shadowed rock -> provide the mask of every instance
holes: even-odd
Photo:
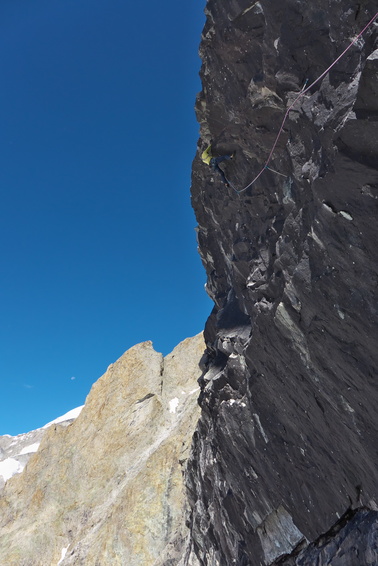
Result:
[[[201,381],[201,416],[186,477],[192,511],[191,529],[195,552],[202,566],[260,566],[283,560],[280,564],[357,566],[378,564],[376,537],[378,492],[377,410],[378,320],[378,213],[377,24],[373,24],[327,75],[304,96],[289,115],[269,165],[281,175],[265,169],[257,182],[240,194],[224,186],[214,172],[200,161],[200,153],[212,139],[214,150],[223,153],[236,150],[234,159],[225,165],[226,176],[237,190],[244,189],[264,166],[285,113],[306,81],[311,84],[338,56],[376,13],[376,3],[275,0],[264,2],[208,0],[206,7],[207,18],[200,47],[202,88],[197,100],[197,114],[201,129],[198,152],[193,164],[192,203],[197,216],[199,249],[208,276],[207,289],[216,306],[206,325],[207,356]],[[343,528],[337,532],[340,517],[346,518]]]

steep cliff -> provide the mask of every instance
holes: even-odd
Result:
[[[268,166],[251,186],[245,189],[266,164],[286,111],[305,84],[311,85],[341,54],[378,11],[376,1],[282,0],[208,0],[201,47],[203,88],[197,100],[197,113],[201,128],[198,154],[193,164],[192,201],[198,223],[199,248],[208,277],[207,291],[216,304],[205,328],[207,352],[201,384],[201,414],[186,477],[191,509],[191,532],[195,553],[202,566],[308,565],[357,566],[378,564],[378,386],[377,382],[378,342],[378,169],[378,26],[374,21],[323,78],[304,94],[289,114]],[[200,155],[211,141],[214,156],[235,153],[233,159],[220,164],[232,186],[226,187],[219,174],[201,161]]]
[[[182,475],[199,412],[197,401],[198,393],[199,362],[204,350],[203,336],[199,335],[181,343],[165,358],[154,350],[150,342],[139,344],[125,353],[94,385],[79,416],[72,423],[52,424],[41,434],[37,433],[39,444],[22,472],[7,480],[0,496],[0,565],[5,566],[23,566],[116,565],[143,566],[178,565],[186,552],[189,531],[185,525],[186,501]],[[9,443],[35,441],[36,433]],[[196,561],[194,557],[190,563],[195,566]]]

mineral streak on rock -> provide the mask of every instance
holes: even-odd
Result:
[[[142,343],[129,350],[94,384],[81,413],[73,423],[67,426],[56,424],[46,429],[38,449],[30,458],[23,472],[7,480],[0,496],[0,566],[111,566],[146,566],[177,565],[190,547],[185,519],[185,493],[182,474],[188,455],[191,439],[198,419],[199,409],[197,401],[198,393],[199,362],[204,350],[203,338],[201,334],[181,343],[165,358],[153,349],[151,342]],[[197,560],[193,556],[187,564],[196,566]],[[173,412],[171,400],[176,399]]]
[[[286,110],[306,83],[310,84],[335,60],[377,12],[377,2],[270,0],[208,0],[200,52],[202,59],[202,89],[196,105],[201,137],[193,165],[192,200],[198,223],[199,250],[208,275],[207,291],[216,304],[205,328],[207,352],[201,384],[201,415],[186,476],[191,509],[191,533],[194,551],[202,566],[312,565],[357,566],[378,564],[378,438],[377,434],[378,286],[378,43],[377,22],[372,25],[329,73],[301,99],[290,114],[269,165],[281,175],[266,169],[255,184],[239,194],[224,185],[215,172],[201,162],[200,154],[211,141],[215,155],[235,153],[234,159],[221,164],[235,189],[244,188],[264,166]]]

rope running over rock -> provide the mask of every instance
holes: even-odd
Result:
[[[324,72],[314,81],[308,86],[305,85],[293,102],[287,109],[279,130],[269,155],[262,169],[249,184],[239,191],[230,183],[229,183],[235,192],[239,194],[243,192],[253,185],[266,169],[268,169],[278,174],[286,176],[268,167],[270,162],[288,116],[290,112],[298,101],[333,68],[333,67],[347,52],[358,40],[362,35],[372,24],[378,16],[378,11],[374,16],[346,48]]]

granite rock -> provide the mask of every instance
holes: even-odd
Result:
[[[48,427],[58,422],[63,426],[67,426],[72,423],[81,410],[81,406],[70,411],[64,415],[40,428],[33,431],[15,436],[7,435],[0,436],[0,493],[6,482],[14,475],[22,472],[30,458],[38,449],[42,439]]]
[[[0,496],[0,564],[10,566],[50,566],[89,565],[167,566],[178,565],[190,548],[189,532],[185,524],[186,503],[183,476],[192,436],[199,416],[198,395],[199,362],[205,348],[201,334],[181,343],[165,358],[153,349],[151,342],[142,343],[128,350],[93,386],[80,415],[70,425],[53,424],[45,431],[38,449],[30,458],[22,472],[8,479]],[[190,564],[196,566],[197,562],[193,556]]]

